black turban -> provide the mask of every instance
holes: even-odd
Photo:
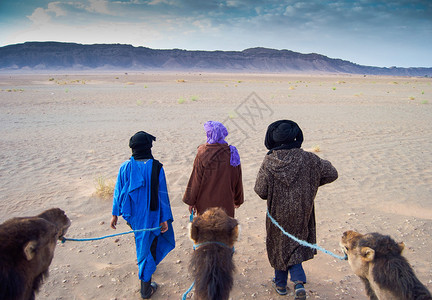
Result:
[[[303,141],[303,134],[298,124],[292,121],[288,120],[279,120],[269,125],[266,134],[265,141],[265,145],[268,150],[271,150],[267,153],[270,154],[274,150],[285,149],[300,148]]]
[[[129,145],[129,146],[132,150],[132,156],[136,159],[153,159],[152,152],[151,154],[152,142],[156,141],[156,137],[143,131],[139,131],[134,135],[130,138]]]

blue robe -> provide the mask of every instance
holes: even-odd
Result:
[[[114,192],[112,215],[121,216],[131,225],[133,230],[152,228],[159,227],[162,222],[168,221],[168,229],[165,233],[161,234],[160,229],[155,231],[149,231],[135,232],[135,238],[137,258],[139,273],[139,278],[144,281],[150,281],[152,275],[155,271],[157,266],[169,252],[175,248],[175,241],[173,228],[172,226],[173,218],[168,195],[165,174],[162,166],[159,176],[159,191],[158,189],[159,203],[157,211],[150,211],[150,183],[153,160],[141,161],[136,161],[132,156],[129,160],[124,162],[120,167]],[[158,236],[156,251],[156,261],[153,257],[150,251],[150,247],[153,241],[156,236]]]

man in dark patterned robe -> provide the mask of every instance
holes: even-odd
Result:
[[[267,200],[267,207],[270,214],[286,231],[300,239],[312,244],[316,244],[316,226],[314,208],[314,200],[319,186],[329,183],[337,179],[338,175],[337,171],[330,162],[300,148],[303,141],[303,135],[301,130],[295,122],[287,120],[280,120],[269,125],[266,135],[265,144],[269,151],[265,157],[257,176],[254,190],[261,198]],[[267,235],[266,240],[267,254],[271,265],[275,270],[275,276],[273,283],[275,290],[282,295],[288,294],[286,289],[288,274],[290,272],[290,279],[295,285],[295,299],[306,299],[306,293],[303,285],[306,281],[306,276],[302,266],[302,262],[313,258],[317,250],[301,245],[287,236],[270,221],[267,216],[266,223]]]

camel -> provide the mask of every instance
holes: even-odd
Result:
[[[235,270],[235,266],[233,260],[234,244],[238,237],[238,223],[235,219],[228,216],[222,208],[210,208],[201,215],[196,216],[191,225],[191,230],[190,235],[195,244],[194,251],[190,264],[190,269],[195,281],[195,299],[200,300],[227,300],[233,285],[233,274]]]
[[[432,299],[431,293],[427,289],[418,279],[408,261],[401,254],[404,247],[404,243],[397,243],[389,236],[376,233],[370,233],[363,235],[354,231],[345,231],[341,239],[340,244],[347,257],[349,264],[356,275],[359,276],[364,283],[367,295],[372,300],[423,300]]]
[[[61,209],[57,208],[53,208],[33,217],[22,217],[9,219],[0,225],[0,299],[7,300],[31,300],[35,299],[35,295],[43,281],[48,275],[48,270],[54,255],[57,240],[61,240],[71,224],[69,219]]]

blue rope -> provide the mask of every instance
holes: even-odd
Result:
[[[193,288],[195,284],[195,282],[193,282],[189,288],[182,296],[182,300],[186,300],[188,294]]]
[[[195,244],[193,245],[193,249],[195,250],[202,246],[209,244],[216,244],[226,247],[226,248],[230,248],[229,246],[224,243],[216,241],[206,241],[208,242],[204,242],[199,244]],[[232,249],[234,252],[234,247]]]
[[[100,240],[111,237],[128,234],[137,232],[148,231],[155,231],[160,229],[161,227],[160,225],[159,227],[147,229],[144,229],[134,230],[126,232],[109,235],[104,236],[96,238],[80,238],[82,239],[67,238],[63,237],[61,241],[63,243],[65,243],[67,241],[87,241]]]
[[[315,244],[311,244],[305,241],[299,239],[285,231],[270,214],[268,210],[267,211],[267,215],[274,225],[280,229],[283,233],[289,237],[303,246],[309,247],[323,252],[341,260],[346,260],[347,256],[342,257],[335,254]]]

